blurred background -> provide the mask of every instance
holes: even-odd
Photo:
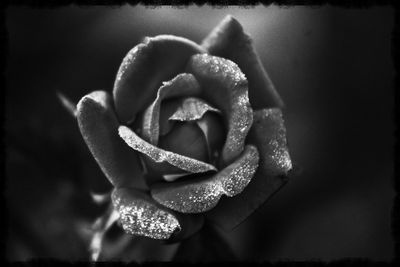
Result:
[[[71,7],[51,9],[38,9],[10,7],[6,10],[6,25],[8,32],[8,50],[6,72],[7,89],[5,93],[6,109],[5,117],[6,145],[6,203],[8,214],[6,255],[9,260],[25,260],[33,258],[52,258],[74,260],[89,258],[87,228],[105,207],[95,205],[89,196],[89,191],[106,191],[109,186],[82,139],[76,122],[57,100],[56,93],[60,91],[76,103],[86,93],[99,89],[111,91],[117,70],[125,54],[145,36],[161,34],[173,34],[200,42],[214,26],[228,14],[235,16],[253,39],[257,50],[267,71],[286,104],[284,112],[291,155],[298,172],[283,189],[235,230],[225,234],[238,257],[243,260],[302,260],[315,259],[328,260],[358,257],[380,260],[390,260],[393,256],[393,242],[391,234],[391,217],[394,195],[393,185],[394,167],[394,91],[393,87],[394,69],[391,57],[391,35],[393,28],[394,10],[389,7],[378,7],[367,9],[346,9],[330,7],[295,7],[217,8],[193,6],[186,8],[128,6],[118,7]],[[143,260],[169,260],[175,248],[174,245],[164,246],[157,242],[143,238],[136,238],[124,259]]]

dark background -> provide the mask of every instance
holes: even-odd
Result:
[[[70,260],[87,259],[87,227],[100,212],[100,208],[93,204],[89,196],[89,190],[105,190],[107,182],[81,138],[76,122],[61,105],[55,94],[60,91],[76,102],[86,93],[99,89],[111,91],[116,73],[123,56],[146,35],[175,34],[199,42],[227,13],[236,17],[251,36],[266,68],[286,104],[284,112],[291,155],[299,171],[291,182],[236,230],[226,235],[240,259],[255,260],[289,259],[294,260],[320,259],[327,260],[349,257],[364,257],[376,260],[390,260],[393,256],[393,241],[391,235],[391,214],[394,196],[393,184],[394,116],[393,84],[394,72],[391,56],[391,40],[394,12],[389,6],[366,9],[346,9],[330,7],[289,7],[226,8],[196,7],[185,8],[103,7],[73,7],[52,9],[7,8],[6,26],[8,31],[8,49],[6,75],[7,82],[5,123],[6,137],[6,202],[8,213],[7,257],[11,260],[52,257]],[[161,252],[161,244],[138,237],[129,254],[135,260],[156,259],[168,260],[175,247],[170,245]]]

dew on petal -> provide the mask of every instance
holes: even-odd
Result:
[[[200,173],[210,171],[218,171],[213,165],[191,158],[158,148],[148,143],[142,139],[135,133],[126,126],[119,126],[119,135],[129,146],[137,151],[142,153],[146,155],[156,162],[167,162],[172,165],[181,169],[187,171],[191,173]]]
[[[201,213],[210,210],[216,206],[222,195],[232,197],[242,192],[251,180],[258,167],[259,155],[257,150],[254,146],[248,145],[245,149],[240,157],[230,165],[218,173],[208,178],[200,180],[196,182],[191,181],[172,184],[154,186],[151,191],[152,197],[159,203],[170,209],[183,213]]]
[[[189,72],[195,76],[201,85],[205,96],[211,102],[216,105],[217,108],[221,110],[226,117],[227,133],[227,137],[222,152],[222,159],[224,164],[228,164],[234,160],[244,149],[246,137],[251,127],[253,119],[253,115],[248,96],[248,83],[246,77],[235,63],[226,59],[206,54],[197,54],[192,56],[187,68]]]
[[[119,219],[124,230],[128,233],[135,235],[144,236],[156,239],[169,239],[173,233],[177,231],[180,231],[181,227],[178,220],[173,214],[162,208],[161,208],[148,197],[132,189],[121,189],[113,191],[112,198],[113,204],[119,214]]]

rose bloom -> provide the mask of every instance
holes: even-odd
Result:
[[[119,217],[119,222],[127,233],[172,241],[181,240],[199,231],[206,222],[229,230],[237,226],[286,182],[288,172],[292,167],[288,151],[281,109],[283,103],[263,67],[253,47],[250,37],[244,33],[240,23],[228,15],[199,45],[187,39],[170,35],[163,35],[147,38],[127,53],[117,73],[112,96],[106,91],[95,91],[85,96],[78,102],[76,114],[81,133],[96,161],[113,186],[112,199],[113,206]]]

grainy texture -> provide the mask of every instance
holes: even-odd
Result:
[[[115,208],[119,214],[119,219],[124,230],[128,233],[135,235],[145,236],[156,239],[168,239],[176,231],[180,231],[181,227],[176,217],[172,213],[156,204],[150,197],[140,192],[133,189],[118,189],[113,191],[112,196],[112,201]]]
[[[171,209],[184,213],[199,213],[207,211],[216,206],[222,195],[231,197],[240,193],[249,183],[258,167],[259,155],[257,149],[253,146],[247,146],[242,154],[237,160],[227,167],[209,178],[195,182],[191,181],[157,186],[152,187],[151,194],[154,199],[161,204]]]
[[[242,193],[229,200],[227,199],[222,200],[217,207],[206,215],[209,220],[228,230],[233,228],[244,220],[286,183],[288,171],[293,167],[289,155],[286,138],[286,131],[280,108],[273,108],[254,111],[254,122],[247,141],[258,148],[260,157],[259,166],[252,180]]]
[[[157,89],[161,86],[163,81],[169,80],[178,74],[182,72],[187,62],[191,55],[206,52],[199,45],[187,39],[171,35],[160,35],[150,38],[145,38],[144,43],[138,45],[128,52],[126,56],[123,60],[116,77],[113,92],[116,110],[120,121],[126,123],[134,120],[138,112],[146,108],[155,98],[157,93]]]
[[[222,58],[205,54],[199,54],[191,57],[188,67],[188,71],[194,74],[201,85],[205,95],[209,101],[224,113],[226,123],[228,131],[225,143],[222,152],[222,159],[225,164],[229,164],[243,151],[247,134],[251,127],[253,118],[252,109],[249,102],[248,95],[248,90],[246,77],[235,63],[229,60]]]
[[[161,102],[165,99],[180,96],[194,96],[200,94],[200,87],[194,76],[191,74],[184,73],[176,75],[176,77],[169,81],[163,83],[163,85],[158,89],[157,96],[151,104],[145,111],[143,116],[143,120],[142,135],[144,139],[154,145],[158,144],[159,137],[160,121],[159,123],[160,116],[160,112]]]
[[[183,170],[193,173],[200,173],[210,171],[216,171],[217,169],[212,165],[184,156],[168,151],[159,148],[152,145],[148,143],[142,139],[126,126],[119,126],[119,134],[121,137],[129,146],[137,151],[146,155],[156,162],[166,162]]]

